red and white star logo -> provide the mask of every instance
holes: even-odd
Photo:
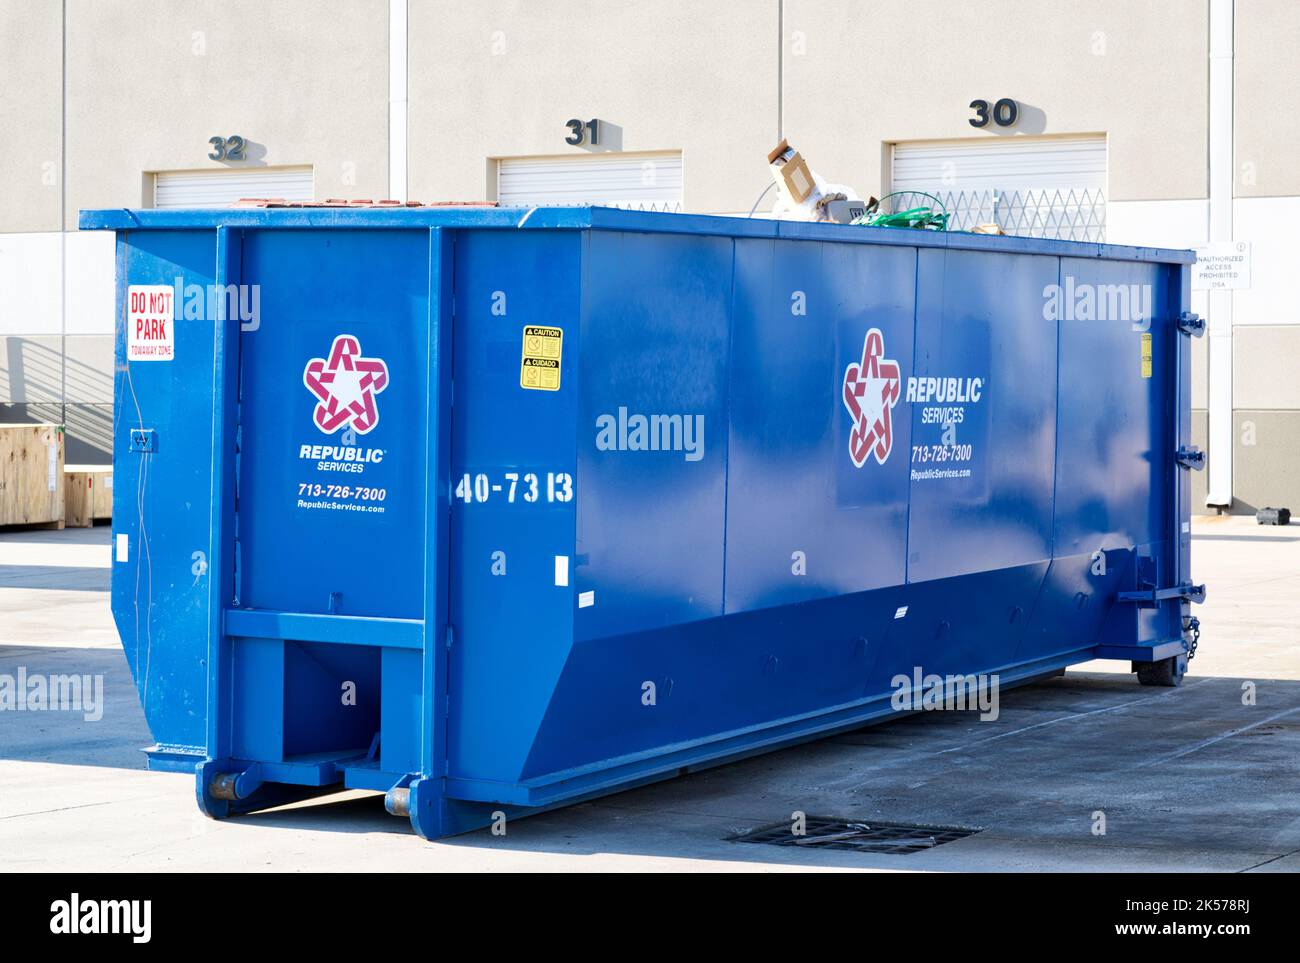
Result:
[[[889,457],[892,445],[892,411],[900,396],[900,370],[896,361],[884,358],[883,334],[879,329],[871,328],[865,338],[861,361],[847,366],[843,387],[843,401],[854,421],[849,441],[849,452],[854,465],[861,468],[870,453],[880,465]]]
[[[309,361],[303,374],[304,384],[318,401],[313,414],[315,424],[322,432],[330,434],[350,424],[358,434],[366,434],[376,427],[379,419],[375,396],[386,388],[388,381],[388,369],[383,359],[362,357],[358,338],[345,334],[335,337],[328,359],[314,358]]]

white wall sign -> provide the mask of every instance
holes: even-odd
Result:
[[[175,316],[173,300],[174,288],[168,285],[130,285],[128,289],[127,338],[127,361],[171,361],[174,357],[174,339],[173,324]]]
[[[1196,247],[1197,259],[1193,267],[1192,286],[1194,290],[1226,290],[1247,289],[1251,287],[1251,248],[1249,242],[1239,241],[1216,242]]]

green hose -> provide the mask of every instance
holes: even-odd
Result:
[[[949,215],[939,200],[930,195],[919,192],[900,192],[888,195],[861,216],[853,220],[852,224],[861,226],[892,227],[944,231],[948,230]],[[928,198],[933,201],[933,205],[918,206],[892,213],[879,213],[880,206],[890,199],[907,194],[919,198]]]

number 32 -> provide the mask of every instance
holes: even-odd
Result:
[[[217,161],[228,160],[244,160],[245,139],[238,135],[233,135],[227,138],[216,136],[209,139],[209,143],[213,146],[213,151],[207,155],[209,159]]]

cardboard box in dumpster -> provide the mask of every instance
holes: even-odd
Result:
[[[780,183],[794,203],[802,203],[814,189],[814,180],[806,163],[800,154],[789,146],[784,138],[768,156],[768,161]]]

